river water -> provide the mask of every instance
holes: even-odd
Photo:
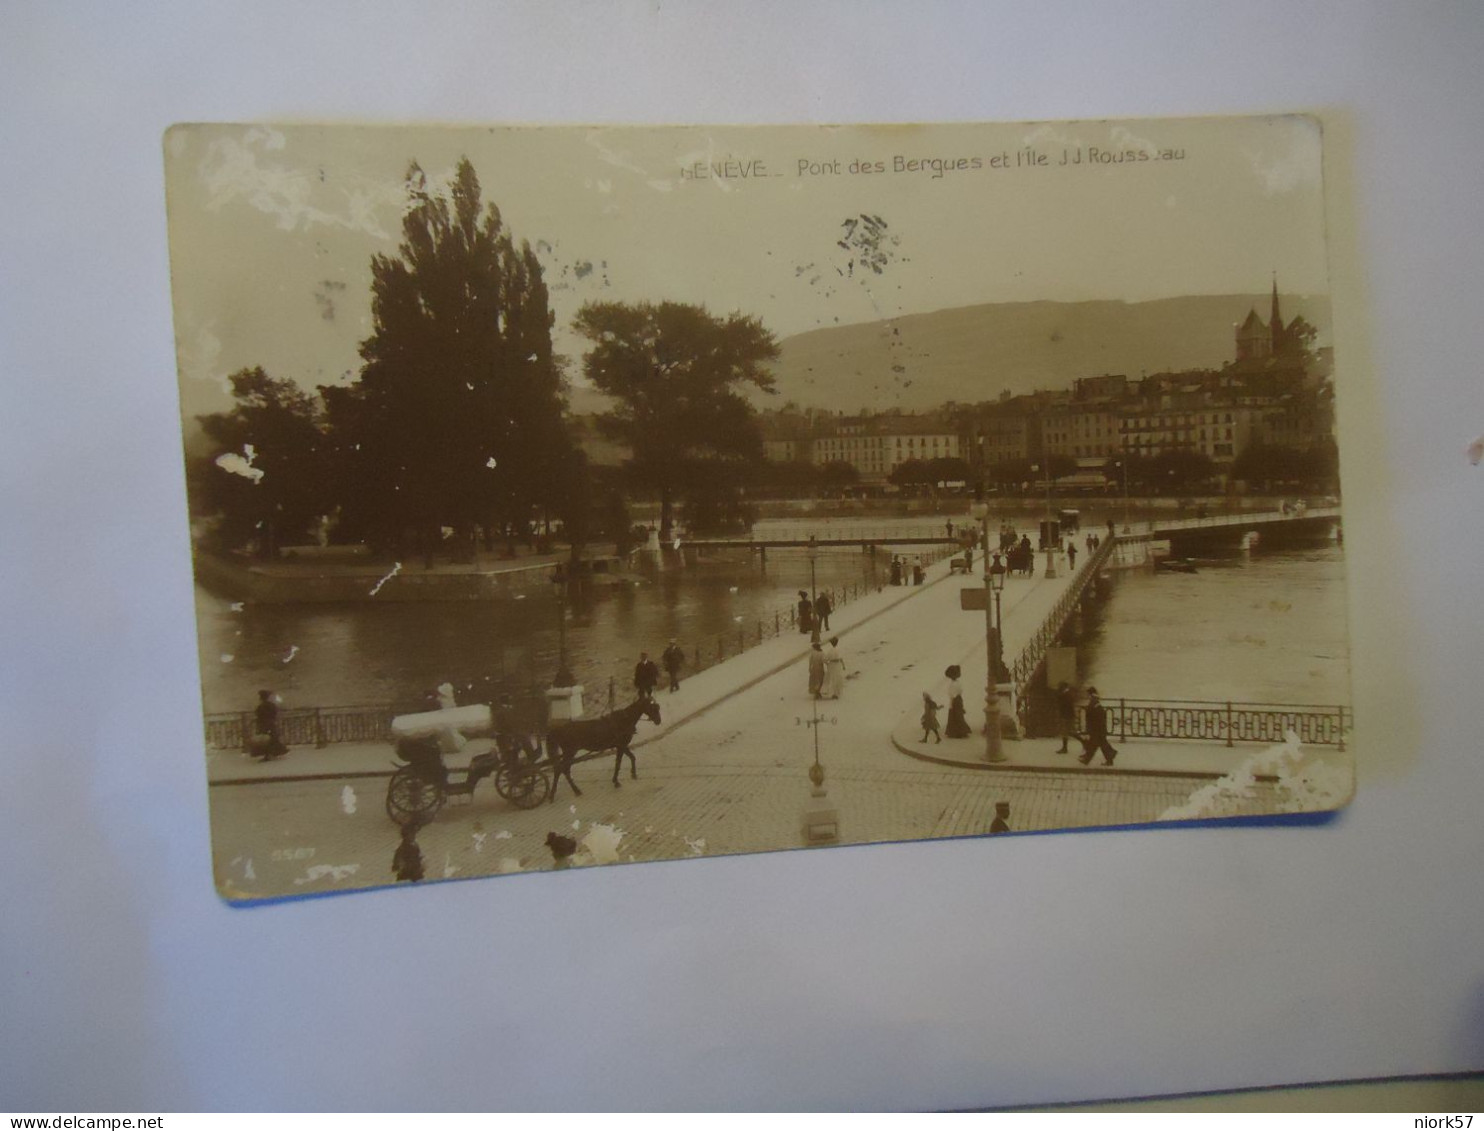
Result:
[[[197,586],[196,607],[203,659],[203,702],[207,713],[250,709],[260,688],[274,689],[286,707],[415,704],[422,693],[448,679],[457,685],[492,675],[506,677],[515,686],[547,686],[557,670],[560,643],[556,595],[536,592],[524,598],[481,602],[338,603],[317,605],[240,605]],[[688,654],[687,670],[695,670],[698,651],[705,666],[788,627],[788,610],[812,583],[808,554],[801,550],[769,550],[765,567],[745,550],[715,551],[661,562],[641,554],[621,583],[596,586],[585,600],[567,608],[566,631],[569,667],[592,701],[606,704],[610,678],[623,702],[641,649],[656,659],[673,637]],[[813,575],[818,590],[849,591],[885,582],[891,555],[870,556],[857,549],[825,549],[818,552]]]
[[[1212,552],[1193,574],[1123,571],[1079,643],[1082,680],[1096,684],[1105,698],[1192,699],[1328,704],[1350,703],[1343,559],[1339,546]],[[250,710],[259,688],[274,688],[286,707],[416,704],[423,692],[446,680],[460,683],[501,673],[518,685],[545,686],[556,670],[559,647],[556,597],[538,593],[523,600],[480,602],[234,606],[226,599],[198,587],[195,600],[202,643],[203,697],[207,713]],[[640,649],[656,658],[672,637],[705,665],[787,625],[787,610],[810,583],[810,563],[804,550],[769,550],[766,567],[744,551],[718,551],[665,566],[644,556],[623,583],[596,589],[585,603],[568,608],[567,645],[572,674],[604,705],[610,678],[624,697]],[[841,590],[884,584],[891,555],[844,548],[820,550],[814,567],[817,588]],[[881,534],[862,523],[822,520],[809,525],[824,537]],[[914,532],[942,534],[944,519],[900,520]],[[756,530],[759,537],[799,537],[801,523]],[[1101,516],[1087,516],[1089,530]]]
[[[1345,576],[1342,549],[1334,544],[1319,547],[1229,552],[1200,559],[1194,574],[1128,570],[1115,573],[1111,599],[1103,604],[1078,646],[1082,682],[1095,685],[1103,698],[1178,699],[1328,705],[1350,705]]]

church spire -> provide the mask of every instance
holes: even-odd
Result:
[[[1271,351],[1274,356],[1279,355],[1282,349],[1285,328],[1281,317],[1278,290],[1276,280],[1276,274],[1274,270],[1272,288],[1271,311],[1269,326],[1271,337]]]

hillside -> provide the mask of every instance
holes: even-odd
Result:
[[[785,338],[776,368],[777,396],[753,398],[760,409],[788,403],[850,412],[891,407],[922,411],[952,401],[963,403],[996,399],[1004,389],[1019,394],[1041,388],[1065,388],[1076,378],[1115,372],[1135,377],[1160,371],[1219,367],[1234,357],[1234,329],[1253,307],[1266,320],[1271,295],[1192,296],[1135,303],[1107,301],[992,304],[955,308],[890,320],[817,330]],[[1319,346],[1331,341],[1328,296],[1279,295],[1284,320],[1300,314],[1317,328]]]

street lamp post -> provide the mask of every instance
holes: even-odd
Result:
[[[980,520],[983,543],[986,623],[986,685],[985,760],[994,764],[1008,760],[1003,753],[998,694],[998,676],[1000,645],[995,613],[997,594],[995,579],[1003,586],[1005,574],[1002,565],[997,573],[991,565],[991,554],[989,532],[989,506],[981,502],[974,507],[974,516]]]
[[[816,565],[818,553],[817,537],[811,533],[809,538],[807,552],[810,567],[811,635],[811,643],[817,643],[821,640],[820,625],[820,620],[817,609],[818,598],[816,576]]]
[[[991,586],[993,594],[995,610],[995,647],[993,661],[995,683],[1006,683],[1010,681],[1010,674],[1004,663],[1003,654],[1003,619],[1001,603],[1001,596],[1007,574],[1007,569],[999,553],[995,553],[991,570]]]
[[[552,686],[556,688],[570,688],[575,683],[569,668],[568,661],[565,626],[567,598],[567,581],[566,572],[562,564],[558,563],[553,575],[557,596],[557,613],[559,633],[559,662]]]
[[[1046,460],[1045,469],[1047,493],[1046,532],[1046,547],[1047,551],[1046,568],[1044,576],[1050,580],[1058,577],[1055,562],[1055,551],[1057,547],[1053,544],[1059,541],[1059,531],[1054,539],[1052,535],[1054,527],[1055,517],[1052,507],[1052,474],[1049,454]]]

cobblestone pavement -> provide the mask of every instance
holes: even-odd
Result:
[[[809,782],[799,768],[714,765],[703,769],[647,772],[615,789],[603,774],[577,773],[584,794],[576,799],[564,788],[556,803],[515,810],[482,783],[472,799],[452,798],[418,837],[428,880],[553,868],[545,837],[552,831],[585,843],[575,864],[658,860],[802,848],[802,813],[811,800]],[[840,845],[985,835],[998,802],[1008,802],[1013,832],[1146,823],[1188,798],[1192,784],[1178,779],[944,770],[827,770],[828,803],[839,809]],[[304,894],[393,883],[391,860],[399,834],[382,809],[383,779],[346,781],[292,781],[212,789],[217,886],[231,899]]]

